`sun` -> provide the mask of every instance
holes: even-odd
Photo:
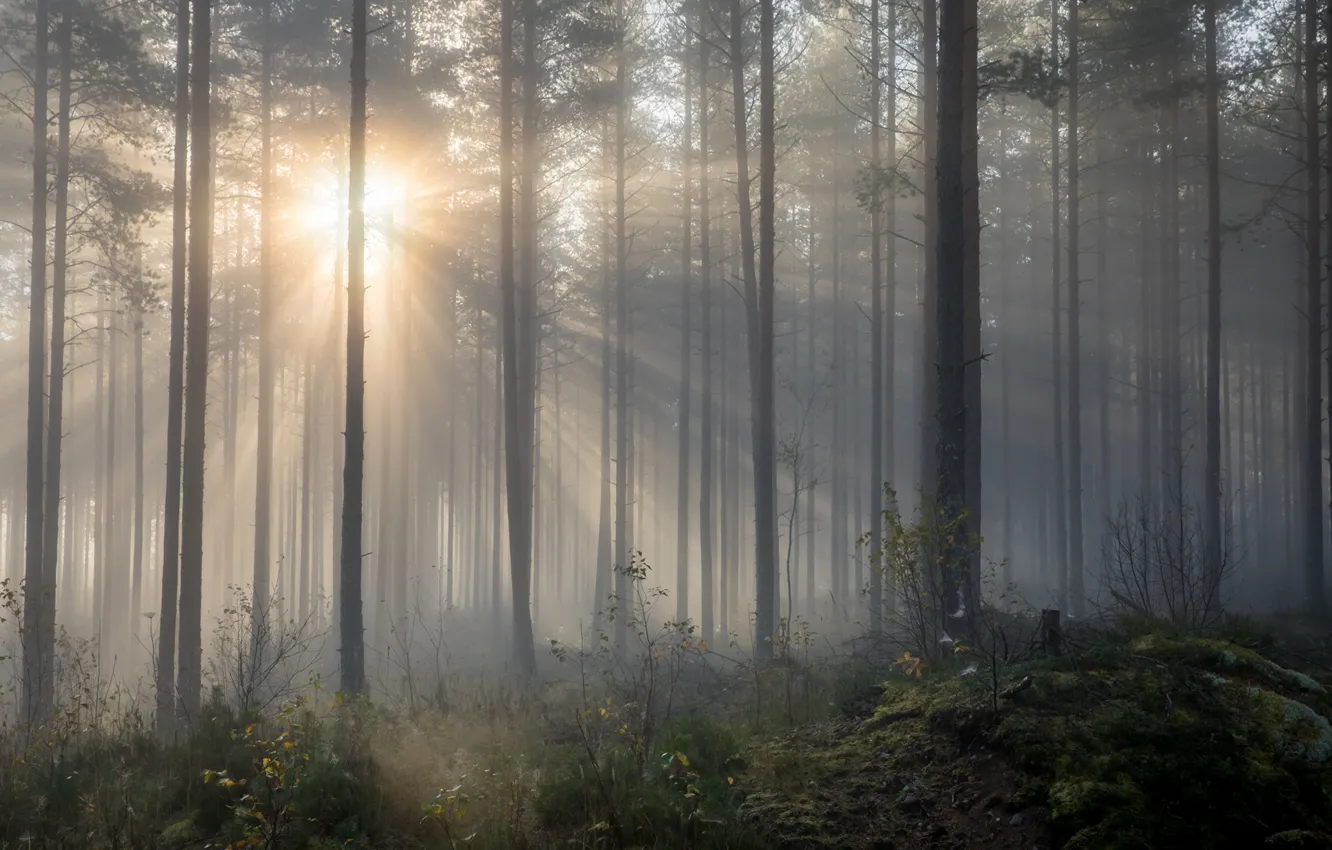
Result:
[[[292,210],[297,230],[308,237],[328,239],[345,229],[348,204],[346,177],[330,170],[320,169],[312,174],[305,181]],[[392,169],[376,168],[367,172],[365,195],[365,212],[372,228],[375,220],[398,214],[405,208],[407,182]]]

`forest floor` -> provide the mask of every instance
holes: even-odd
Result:
[[[942,850],[1332,847],[1332,654],[1317,627],[1276,637],[1250,625],[1204,636],[1154,624],[1124,622],[1071,635],[1058,656],[1032,651],[1008,658],[956,658],[919,666],[906,656],[881,666],[852,658],[796,660],[699,676],[700,653],[678,656],[680,664],[621,666],[622,680],[577,676],[534,691],[481,683],[399,712],[312,692],[264,715],[241,716],[217,700],[189,738],[162,745],[131,711],[91,728],[76,708],[36,737],[5,729],[6,754],[0,766],[0,850],[11,848],[391,848],[938,848]]]

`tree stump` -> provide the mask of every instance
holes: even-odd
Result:
[[[1060,611],[1056,609],[1046,609],[1041,612],[1040,625],[1040,642],[1043,651],[1050,655],[1057,656],[1061,654],[1062,636],[1060,621]]]

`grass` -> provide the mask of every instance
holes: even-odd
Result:
[[[93,724],[75,714],[28,742],[8,729],[0,762],[0,847],[172,850],[209,846],[277,848],[723,848],[1058,847],[1101,850],[1183,846],[1225,848],[1332,847],[1332,708],[1323,678],[1271,661],[1272,641],[1242,630],[1202,637],[1142,621],[1083,636],[1059,659],[1034,655],[1003,665],[996,678],[1012,692],[995,709],[988,675],[966,674],[970,659],[944,662],[917,679],[855,661],[795,660],[705,678],[699,653],[684,661],[668,701],[659,690],[649,706],[610,682],[533,691],[489,685],[454,691],[453,708],[401,713],[312,691],[263,717],[239,714],[215,698],[191,736],[164,743],[132,712]]]

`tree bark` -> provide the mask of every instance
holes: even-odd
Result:
[[[716,487],[714,464],[713,360],[712,273],[710,200],[710,95],[709,83],[711,34],[709,5],[700,1],[698,22],[699,32],[699,83],[698,106],[699,141],[699,209],[701,325],[702,364],[700,457],[699,527],[701,599],[701,634],[706,641],[715,639],[713,522],[715,514],[713,498]]]
[[[54,647],[45,645],[46,595],[50,592],[44,585],[44,507],[45,369],[47,205],[47,121],[49,32],[47,0],[34,0],[35,17],[32,191],[32,242],[30,259],[26,474],[26,546],[23,603],[23,720],[35,725],[47,721],[52,711]]]
[[[270,540],[272,469],[273,461],[274,325],[276,306],[273,276],[274,218],[272,131],[273,66],[272,19],[273,0],[265,0],[262,16],[260,134],[260,246],[258,364],[256,470],[252,588],[252,623],[255,641],[264,630],[269,609],[270,585]],[[252,650],[259,651],[257,644]]]
[[[1306,293],[1305,316],[1307,327],[1305,343],[1305,418],[1303,431],[1305,574],[1306,603],[1311,613],[1322,614],[1325,610],[1322,498],[1321,352],[1322,348],[1321,239],[1321,170],[1319,140],[1320,54],[1318,39],[1319,5],[1316,0],[1304,0],[1304,58],[1304,111],[1306,183],[1305,243],[1306,251]]]
[[[681,260],[681,339],[678,432],[677,503],[677,530],[676,621],[683,623],[689,616],[689,575],[688,570],[690,471],[692,340],[692,211],[691,184],[693,163],[692,146],[692,73],[690,58],[690,30],[686,24],[681,59],[684,82],[683,90],[684,112],[681,158],[682,173]]]
[[[1079,0],[1069,0],[1068,29],[1069,33],[1068,190],[1068,260],[1069,270],[1068,285],[1069,299],[1068,334],[1069,358],[1068,428],[1069,432],[1069,554],[1068,577],[1072,616],[1081,620],[1085,605],[1083,552],[1084,542],[1083,536],[1082,469],[1080,296],[1080,224],[1079,83],[1080,65]]]
[[[353,0],[352,25],[350,147],[349,151],[347,337],[345,411],[340,554],[340,588],[341,690],[353,694],[363,693],[366,689],[362,592],[363,530],[365,343],[365,221],[366,98],[367,0]]]
[[[180,629],[180,649],[177,684],[179,719],[185,727],[198,722],[201,703],[201,616],[204,533],[204,476],[210,288],[212,178],[211,174],[211,7],[208,0],[193,0],[194,24],[192,38],[191,97],[192,110],[190,180],[190,220],[187,349],[182,480],[182,523]]]
[[[1205,569],[1208,585],[1207,602],[1213,613],[1218,609],[1222,561],[1221,492],[1221,248],[1219,149],[1219,88],[1217,62],[1217,0],[1205,0],[1204,21],[1206,46],[1207,172],[1208,194],[1207,222],[1209,247],[1207,271],[1208,297],[1207,315],[1206,480],[1203,504]]]

